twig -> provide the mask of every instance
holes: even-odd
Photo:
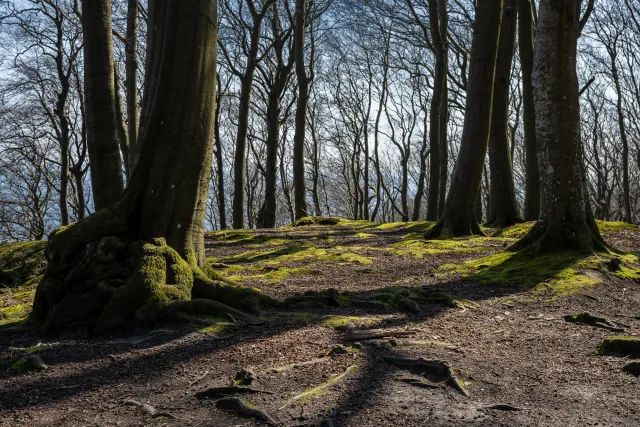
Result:
[[[208,375],[209,371],[207,370],[204,374],[190,383],[188,387],[190,388],[191,387],[195,384],[203,379]]]

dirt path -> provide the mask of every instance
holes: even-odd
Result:
[[[640,380],[622,370],[630,361],[622,357],[595,355],[599,343],[609,335],[640,335],[640,285],[635,275],[640,269],[633,255],[623,258],[624,274],[614,274],[605,267],[608,259],[570,260],[530,281],[526,262],[495,258],[525,229],[521,227],[493,238],[423,244],[418,237],[427,224],[373,228],[358,222],[340,226],[287,228],[267,232],[215,233],[206,240],[211,261],[227,276],[282,299],[312,291],[336,289],[341,296],[338,304],[300,309],[292,312],[266,313],[260,324],[235,324],[227,319],[206,319],[216,325],[176,324],[159,325],[157,330],[134,337],[93,340],[74,339],[42,341],[25,334],[0,335],[0,426],[237,426],[258,424],[218,408],[215,399],[197,399],[196,393],[211,387],[231,385],[238,370],[250,366],[258,377],[251,387],[268,392],[241,396],[247,403],[269,415],[278,425],[389,426],[590,426],[640,426]],[[399,358],[445,360],[470,396],[466,396],[439,370],[431,371],[428,365],[398,366]],[[568,323],[563,316],[584,312],[606,317],[624,332]],[[639,230],[611,227],[605,238],[628,250],[640,250]],[[417,310],[408,309],[397,295],[411,297],[439,289],[458,299],[458,305],[416,298]],[[44,371],[20,373],[10,367],[28,352],[36,354],[50,367]],[[354,329],[382,329],[387,336],[399,331],[403,337],[350,341]],[[393,301],[375,306],[357,305],[361,299],[370,299],[384,291],[397,296]],[[497,278],[509,286],[491,285]]]

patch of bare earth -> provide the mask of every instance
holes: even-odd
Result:
[[[349,306],[337,306],[297,312],[265,313],[264,323],[229,328],[224,337],[193,330],[193,325],[167,324],[138,336],[89,340],[72,338],[42,341],[38,353],[49,369],[19,374],[10,366],[39,340],[31,335],[0,334],[0,426],[235,426],[260,424],[218,407],[216,399],[198,399],[195,394],[212,387],[231,386],[237,371],[250,366],[258,379],[250,386],[259,392],[238,396],[282,426],[465,426],[627,426],[640,425],[640,379],[622,371],[628,360],[620,357],[594,355],[599,342],[614,331],[565,322],[564,315],[585,312],[606,316],[629,335],[640,334],[640,285],[634,280],[624,280],[603,273],[604,282],[584,293],[556,299],[516,289],[486,287],[465,279],[444,279],[434,272],[439,265],[465,262],[503,249],[508,240],[493,239],[483,250],[454,250],[420,256],[391,250],[407,233],[401,230],[353,229],[346,227],[305,227],[253,232],[241,241],[213,234],[208,241],[209,255],[222,266],[236,266],[233,275],[244,276],[241,283],[258,287],[279,299],[330,288],[366,294],[387,286],[432,286],[477,303],[476,307],[456,308],[419,301],[420,314]],[[324,249],[337,257],[293,259],[275,254],[254,262],[237,256],[249,252],[272,252],[295,245]],[[307,270],[278,278],[250,277],[261,272],[250,268],[244,271],[237,265],[276,269],[303,268]],[[405,335],[393,338],[351,340],[354,331],[341,323],[354,323],[357,329],[382,329],[382,335]],[[640,233],[624,229],[610,235],[617,245],[637,250]],[[445,361],[461,383],[468,397],[441,371],[429,371],[432,361]],[[340,253],[353,253],[364,258],[341,258]],[[417,366],[403,366],[408,359]]]

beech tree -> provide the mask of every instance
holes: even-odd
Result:
[[[198,300],[186,301],[193,297],[210,298],[247,309],[257,309],[258,303],[269,303],[273,300],[249,289],[233,287],[208,278],[201,268],[205,267],[203,224],[211,168],[216,87],[216,51],[217,31],[216,0],[183,3],[178,0],[152,0],[149,5],[148,47],[145,91],[143,99],[140,133],[142,153],[127,190],[116,204],[102,210],[71,226],[59,229],[51,236],[45,252],[48,268],[37,289],[31,318],[48,333],[81,320],[86,321],[94,332],[103,332],[131,324],[147,325],[162,314],[194,306],[233,310],[222,303]]]
[[[116,116],[112,30],[111,19],[111,0],[99,1],[83,0],[82,18],[84,41],[84,84],[86,119],[86,127],[91,168],[91,177],[95,208],[102,209],[115,203],[120,197],[124,188],[120,152],[116,124]]]
[[[534,58],[533,84],[536,116],[536,135],[541,178],[542,200],[540,217],[530,232],[514,245],[514,249],[527,248],[536,251],[576,250],[582,252],[607,249],[592,215],[586,189],[586,180],[579,124],[578,79],[576,70],[577,40],[590,12],[588,7],[584,17],[580,19],[581,0],[569,0],[562,2],[542,0],[540,4]]]
[[[457,236],[477,234],[484,234],[480,229],[475,213],[475,205],[482,176],[484,161],[488,145],[496,61],[503,3],[502,0],[478,0],[471,51],[463,134],[459,152],[442,216],[436,225],[425,233],[425,237],[430,238],[445,236]]]

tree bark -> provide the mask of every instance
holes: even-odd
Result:
[[[489,144],[490,176],[490,210],[488,214],[488,223],[492,226],[500,228],[512,225],[522,221],[518,212],[509,143],[509,93],[511,78],[511,70],[515,44],[517,0],[504,0],[504,4],[496,64]]]
[[[525,189],[524,218],[529,221],[538,219],[540,211],[540,179],[538,165],[536,138],[535,112],[532,81],[534,44],[533,21],[533,12],[531,0],[519,0],[518,11],[518,37],[520,60],[522,75],[523,114],[525,161]]]
[[[84,41],[84,67],[87,133],[91,171],[91,178],[95,209],[103,209],[112,205],[118,201],[124,188],[121,161],[115,119],[114,69],[111,18],[111,0],[100,1],[82,0],[83,12],[82,18]]]
[[[502,11],[502,0],[479,0],[476,11],[476,21],[474,25],[464,124],[460,150],[455,166],[450,190],[447,197],[443,214],[438,223],[425,234],[425,238],[461,236],[475,234],[483,234],[475,217],[475,205],[479,186],[482,178],[483,166],[488,143],[496,59]]]
[[[127,124],[129,148],[128,153],[128,157],[124,160],[128,165],[128,169],[132,173],[137,164],[140,153],[140,147],[138,143],[138,98],[137,75],[138,64],[137,55],[137,28],[138,0],[128,0],[127,11],[127,22],[125,52],[125,78],[127,113]]]
[[[446,100],[447,86],[447,51],[446,47],[447,27],[447,18],[446,3],[441,0],[429,0],[429,15],[432,43],[434,50],[436,62],[435,66],[434,87],[431,101],[430,118],[430,131],[429,136],[430,144],[430,156],[429,179],[427,202],[427,211],[426,220],[433,221],[438,220],[439,210],[442,170],[447,165],[442,163],[442,142],[446,140],[446,125],[442,126],[443,116],[446,124],[447,106]]]
[[[295,69],[298,85],[298,95],[295,122],[293,165],[294,197],[295,211],[295,219],[299,219],[308,215],[306,196],[305,170],[304,159],[304,147],[306,128],[306,116],[309,94],[309,86],[310,80],[307,76],[304,54],[305,34],[305,17],[307,10],[306,0],[296,0],[295,7],[294,40]]]
[[[49,266],[36,292],[32,320],[46,332],[66,329],[73,323],[84,322],[95,332],[99,333],[132,325],[148,325],[161,315],[191,304],[184,300],[195,297],[216,299],[224,304],[210,301],[203,305],[256,307],[260,301],[273,302],[270,298],[246,288],[236,288],[208,279],[200,267],[205,267],[203,228],[211,168],[215,103],[217,21],[215,0],[184,2],[177,0],[152,0],[149,4],[149,36],[140,139],[143,148],[138,166],[125,193],[117,203],[73,225],[59,229],[52,235],[45,251]],[[201,300],[193,300],[193,305],[202,307]]]
[[[223,230],[227,228],[225,196],[224,169],[222,149],[222,144],[220,132],[220,119],[222,95],[223,97],[219,74],[216,75],[217,84],[214,125],[214,153],[216,161],[216,170],[218,205],[218,210],[220,225],[220,229]]]
[[[576,70],[577,42],[580,32],[580,0],[569,0],[562,2],[551,0],[541,0],[540,5],[534,59],[533,87],[535,103],[538,158],[541,173],[542,199],[540,218],[530,232],[514,245],[513,249],[527,248],[542,252],[564,250],[574,250],[588,253],[597,250],[607,250],[606,245],[600,235],[590,210],[586,189],[586,177],[579,131],[579,121],[578,80]]]

